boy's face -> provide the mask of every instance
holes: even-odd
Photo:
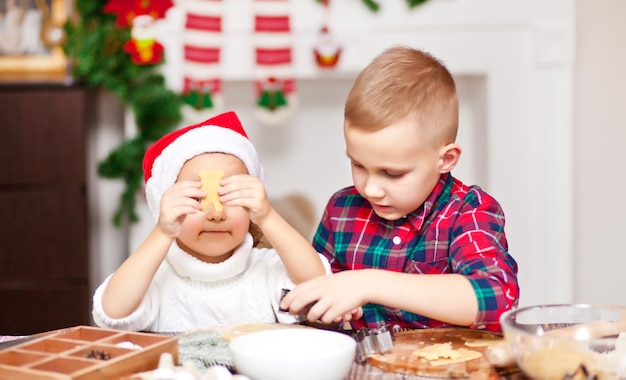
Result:
[[[351,126],[348,122],[343,126],[348,156],[351,161],[353,182],[358,192],[370,202],[377,215],[388,220],[396,220],[405,216],[422,205],[435,186],[442,173],[451,170],[456,161],[449,167],[449,158],[446,154],[448,146],[459,147],[454,144],[445,146],[436,143],[436,139],[428,133],[428,129],[417,125],[415,118],[407,117],[377,131],[367,131]]]
[[[242,243],[249,229],[250,221],[248,212],[242,207],[224,205],[224,210],[216,211],[212,204],[206,210],[187,215],[184,221],[178,239],[179,245],[187,252],[202,261],[209,262],[221,262],[231,256],[234,249]],[[184,164],[179,174],[177,182],[185,180],[200,180],[199,173],[202,170],[216,169],[224,172],[224,177],[240,174],[248,174],[247,168],[240,159],[230,154],[214,153],[209,153],[193,157]]]

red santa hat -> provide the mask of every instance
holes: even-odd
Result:
[[[164,192],[175,183],[179,173],[186,161],[198,155],[206,153],[226,153],[238,157],[245,165],[250,175],[255,176],[265,182],[264,169],[260,163],[256,149],[250,141],[238,117],[235,112],[229,111],[209,119],[203,122],[174,131],[162,137],[147,149],[143,161],[143,168],[147,203],[151,213],[156,220],[159,215],[161,198]]]

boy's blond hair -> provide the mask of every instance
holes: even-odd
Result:
[[[419,125],[437,133],[439,143],[447,144],[455,141],[458,127],[458,100],[454,79],[443,63],[428,53],[411,48],[398,46],[387,49],[379,55],[358,75],[346,100],[344,113],[345,121],[352,127],[367,130],[376,131],[404,118],[414,116]]]

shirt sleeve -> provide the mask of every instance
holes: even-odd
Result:
[[[92,314],[95,322],[99,327],[106,328],[130,331],[143,331],[147,330],[156,316],[159,306],[159,302],[158,289],[152,284],[138,308],[128,316],[123,318],[112,318],[107,315],[103,309],[102,302],[102,298],[104,291],[110,280],[112,275],[110,275],[105,280],[96,290],[93,297],[93,307]]]
[[[464,275],[470,282],[474,289],[478,302],[478,315],[472,327],[496,331],[500,331],[499,317],[504,311],[509,310],[517,306],[519,297],[519,287],[517,277],[517,263],[508,252],[508,245],[504,231],[505,217],[502,209],[498,202],[490,196],[476,188],[467,193],[464,206],[461,210],[456,227],[452,229],[452,241],[450,247],[450,260],[454,272]]]
[[[334,248],[333,234],[332,232],[336,227],[331,226],[330,210],[333,208],[335,196],[333,196],[329,202],[323,214],[313,239],[313,246],[315,250],[325,257],[325,263],[329,263],[331,272],[334,273],[342,270],[340,263],[335,255]]]

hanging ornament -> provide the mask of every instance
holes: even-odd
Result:
[[[327,26],[323,26],[320,32],[320,38],[314,48],[314,55],[317,65],[322,68],[334,68],[338,64],[342,48],[337,42],[331,34]]]
[[[273,112],[280,108],[288,105],[288,102],[285,96],[284,89],[284,85],[274,77],[270,77],[263,83],[261,83],[260,95],[258,99],[257,105],[262,108]]]
[[[313,49],[314,57],[317,65],[322,68],[334,68],[337,64],[342,50],[341,46],[330,32],[330,0],[321,0],[321,4],[323,7],[323,23],[320,32],[319,38]]]
[[[108,13],[112,13],[117,15],[116,24],[119,27],[132,27],[135,16],[144,15],[150,15],[154,20],[164,18],[166,11],[173,6],[172,0],[110,0],[103,6],[103,12]]]
[[[255,114],[258,122],[264,126],[275,127],[286,124],[293,116],[297,107],[297,101],[292,62],[292,45],[290,23],[290,0],[255,0],[255,18],[254,22],[255,38],[255,92],[257,97]]]
[[[186,118],[201,121],[216,113],[222,112],[223,108],[222,84],[220,58],[222,39],[222,19],[223,7],[222,0],[188,0],[180,3],[185,12],[185,27],[183,38],[184,61],[183,66],[183,98],[188,107],[184,110]]]
[[[124,51],[130,54],[132,62],[138,65],[145,65],[156,64],[162,62],[164,49],[163,45],[155,40],[154,19],[151,15],[139,15],[134,18],[131,33],[131,39],[124,44]]]
[[[138,65],[152,65],[162,62],[164,49],[162,44],[155,40],[155,35],[154,24],[156,20],[164,17],[166,12],[173,4],[171,0],[110,0],[103,6],[103,12],[108,13],[112,13],[117,15],[116,26],[123,28],[126,27],[131,27],[131,39],[124,44],[124,51],[128,53],[131,57],[132,62]]]

